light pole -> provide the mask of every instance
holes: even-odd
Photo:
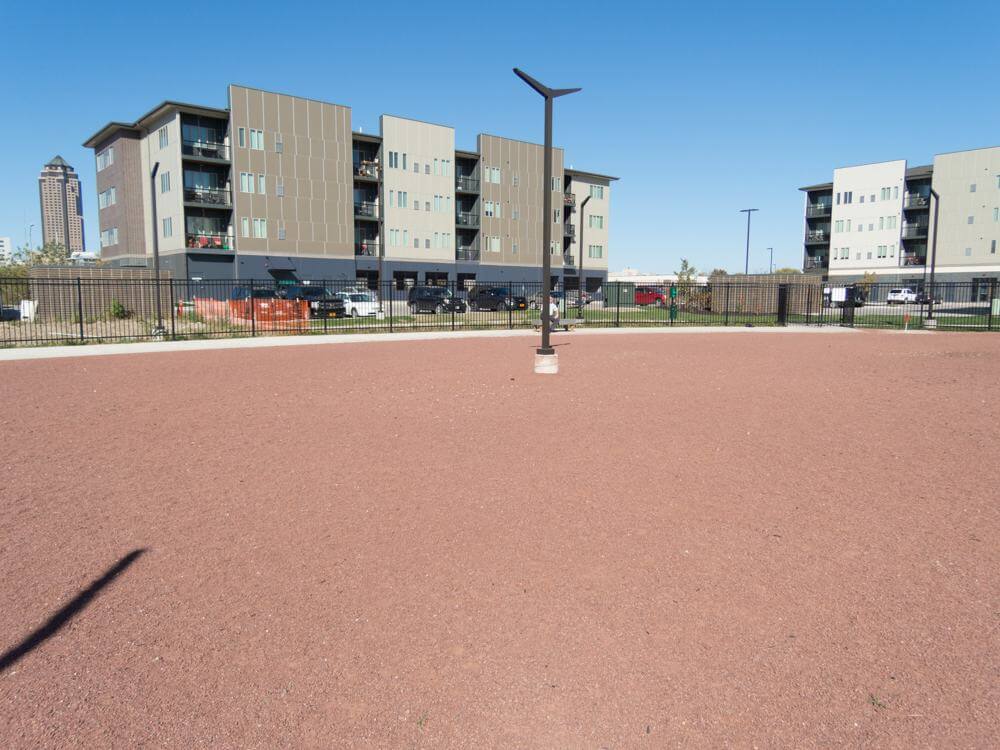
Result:
[[[585,247],[584,242],[585,219],[584,212],[585,206],[593,196],[589,195],[580,203],[579,218],[580,230],[579,251],[580,257],[579,262],[578,313],[578,317],[583,319],[585,285],[584,276],[584,264],[583,255]]]
[[[154,267],[154,302],[156,309],[157,325],[151,332],[153,336],[160,336],[165,333],[162,316],[160,286],[160,264],[158,244],[158,234],[156,188],[156,177],[160,163],[156,161],[153,166],[150,177],[151,193],[152,239],[152,243]]]
[[[751,213],[760,210],[755,208],[750,208],[748,209],[741,209],[740,212],[747,214],[747,223],[746,246],[745,275],[748,275],[749,254],[750,232]]]
[[[555,352],[550,343],[550,327],[549,304],[551,281],[551,263],[550,252],[552,225],[552,128],[553,102],[555,98],[578,92],[581,88],[553,89],[545,86],[519,69],[513,68],[514,73],[545,99],[544,130],[543,226],[542,271],[542,283],[541,346],[536,350],[535,373],[555,374],[559,369]]]
[[[940,198],[937,192],[932,188],[929,193],[934,202],[934,227],[932,235],[931,261],[930,272],[930,288],[928,298],[928,311],[927,320],[933,320],[934,299],[936,294],[935,285],[936,257],[937,241],[938,219],[938,213]]]
[[[768,249],[769,253],[769,276],[773,271],[773,249],[774,248],[770,247],[766,249]]]

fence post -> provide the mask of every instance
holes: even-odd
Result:
[[[392,306],[393,302],[391,293],[392,291],[392,282],[383,282],[384,286],[383,293],[384,291],[383,300],[387,308],[386,314],[388,319],[389,332],[393,333],[393,315]]]
[[[987,327],[989,331],[993,331],[993,314],[994,300],[996,299],[997,283],[997,279],[995,278],[990,279],[989,294],[988,321],[988,325]]]
[[[251,323],[251,333],[252,337],[255,337],[255,307],[254,292],[255,282],[251,279],[249,289],[249,300]]]
[[[729,313],[730,289],[731,285],[728,281],[725,285],[724,306],[724,325],[727,326],[729,325]]]
[[[789,284],[779,284],[778,288],[777,311],[777,325],[782,326],[787,326],[787,314],[788,302]]]
[[[80,342],[85,341],[83,312],[82,291],[82,286],[80,277],[77,277],[76,280],[78,319]]]
[[[457,285],[457,280],[452,286],[452,294],[451,317],[451,330],[455,331],[456,324],[455,311],[455,304],[458,298],[457,293],[458,292]]]
[[[615,318],[615,327],[620,327],[621,298],[622,282],[613,282],[615,293],[615,303],[616,307]]]
[[[176,308],[173,279],[169,279],[168,281],[170,289],[170,300],[171,322],[171,340],[176,339]]]

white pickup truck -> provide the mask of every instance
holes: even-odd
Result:
[[[888,292],[886,300],[887,304],[896,304],[917,303],[918,299],[918,295],[916,291],[908,287],[906,288],[893,288]]]

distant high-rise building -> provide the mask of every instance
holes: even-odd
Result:
[[[0,266],[7,265],[11,263],[13,259],[14,248],[10,237],[0,237]]]
[[[55,156],[51,161],[44,166],[39,178],[39,192],[44,244],[52,243],[61,245],[66,248],[68,254],[72,252],[81,252],[85,250],[83,223],[82,198],[80,180],[73,168],[59,156]]]

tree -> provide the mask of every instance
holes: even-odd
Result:
[[[697,276],[697,270],[694,266],[690,265],[686,258],[681,258],[681,270],[676,271],[678,287],[687,286],[694,282]]]
[[[773,273],[776,274],[801,274],[802,272],[800,269],[788,267],[782,267],[784,268],[775,269]]]
[[[61,264],[67,262],[69,258],[69,254],[64,246],[60,244],[50,242],[33,249],[23,246],[18,249],[17,253],[23,260],[24,265],[29,266],[37,266]]]
[[[709,275],[711,279],[711,277],[723,276],[727,276],[728,272],[724,269],[720,268],[715,268]]]
[[[864,290],[866,294],[870,291],[870,287],[877,282],[877,275],[873,272],[865,272],[861,280],[856,282],[855,286]]]

